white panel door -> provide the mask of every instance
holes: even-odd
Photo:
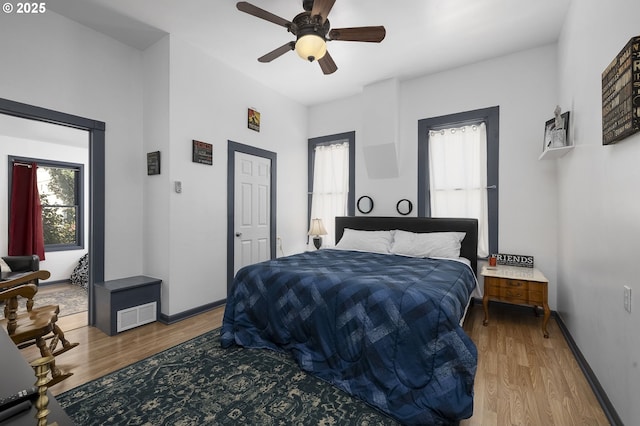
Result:
[[[235,152],[235,169],[234,208],[235,212],[234,274],[244,266],[270,259],[270,183],[271,163],[269,159],[239,152]]]

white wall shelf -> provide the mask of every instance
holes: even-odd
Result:
[[[562,147],[555,148],[551,148],[545,149],[539,157],[539,160],[547,160],[560,158],[574,148],[574,145],[570,145]]]

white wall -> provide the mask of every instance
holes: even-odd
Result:
[[[84,204],[85,212],[88,212],[88,148],[65,145],[48,140],[31,139],[9,135],[15,133],[6,126],[13,126],[15,120],[25,120],[12,117],[8,120],[0,119],[2,126],[0,130],[0,176],[5,177],[9,174],[7,156],[16,156],[73,163],[84,165]],[[48,282],[69,280],[71,275],[79,260],[88,250],[88,221],[85,217],[84,228],[84,249],[64,251],[45,252],[45,260],[40,261],[40,268],[48,270],[51,274]],[[6,256],[8,248],[8,216],[4,213],[0,218],[0,255]],[[0,211],[9,212],[8,194],[9,190],[8,185],[0,185]],[[84,132],[85,144],[88,145],[88,133],[83,131],[75,130],[80,138]],[[41,127],[57,126],[44,123],[36,123]],[[23,129],[19,132],[25,132],[25,137],[28,132]],[[18,124],[17,127],[23,128],[23,124]],[[56,131],[51,129],[52,134]],[[1,181],[6,182],[6,178]]]
[[[0,71],[0,97],[106,122],[106,178],[105,199],[106,205],[105,278],[110,279],[143,273],[142,256],[142,180],[145,161],[141,150],[142,130],[142,64],[140,52],[52,12],[40,15],[0,15],[0,53],[2,60]]]
[[[143,55],[144,69],[143,111],[144,123],[143,154],[150,152],[160,151],[160,174],[148,176],[143,170],[144,221],[143,244],[144,273],[153,277],[163,278],[163,285],[161,293],[161,307],[163,312],[167,312],[172,291],[167,282],[171,268],[170,255],[171,246],[170,233],[170,199],[169,201],[171,152],[170,148],[169,85],[170,42],[169,35],[165,37],[154,45],[146,49]]]
[[[601,73],[632,37],[639,35],[640,2],[633,0],[580,0],[572,4],[559,46],[561,102],[572,110],[572,132],[576,148],[558,162],[560,258],[558,296],[558,310],[589,364],[595,373],[624,423],[628,425],[640,424],[640,331],[640,286],[637,256],[640,251],[640,166],[640,132],[609,147],[602,145]],[[630,315],[623,308],[623,284],[633,287],[635,301]]]
[[[371,214],[398,216],[395,207],[399,199],[408,198],[417,206],[417,127],[420,119],[500,105],[500,139],[499,252],[535,255],[536,266],[541,269],[550,281],[549,302],[552,309],[556,307],[556,236],[557,232],[556,173],[553,162],[537,161],[542,149],[544,122],[552,117],[557,101],[557,62],[555,46],[547,46],[428,76],[401,82],[399,96],[399,127],[400,139],[397,146],[399,177],[390,179],[368,179],[361,148],[364,143],[360,140],[367,118],[360,115],[362,96],[356,96],[310,108],[309,121],[309,137],[315,137],[352,130],[356,130],[356,196],[369,195],[374,199],[375,209]]]
[[[169,46],[169,141],[168,152],[163,152],[163,174],[167,173],[166,178],[161,179],[157,197],[161,200],[167,200],[168,212],[146,211],[150,218],[157,214],[168,215],[168,229],[157,229],[152,232],[168,232],[170,245],[147,245],[145,255],[168,261],[168,275],[160,275],[168,300],[163,296],[163,313],[171,315],[226,298],[227,290],[227,145],[229,140],[271,151],[277,153],[277,232],[290,252],[303,251],[306,238],[306,208],[306,145],[307,109],[285,97],[261,86],[259,82],[234,71],[185,42],[170,35]],[[193,139],[213,144],[213,166],[192,163],[192,143]],[[261,112],[261,130],[257,132],[247,129],[247,110],[250,106]],[[173,186],[175,181],[182,181],[182,194],[174,193]],[[149,264],[148,273],[157,273]]]
[[[234,71],[184,42],[167,36],[143,53],[51,12],[25,19],[16,15],[0,15],[0,52],[4,61],[0,71],[0,95],[5,98],[106,122],[106,183],[105,280],[143,274],[163,279],[162,313],[173,315],[226,298],[226,206],[227,140],[277,152],[277,233],[282,239],[284,251],[289,254],[304,250],[306,237],[306,202],[306,174],[307,108],[264,87],[257,81]],[[214,165],[207,166],[190,162],[192,138],[214,144]],[[146,152],[161,150],[161,176],[146,176]],[[247,110],[251,106],[262,113],[261,132],[247,130]],[[183,182],[183,194],[173,193],[173,183],[176,179]]]

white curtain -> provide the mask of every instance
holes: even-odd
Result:
[[[479,222],[478,239],[478,257],[484,257],[488,256],[488,213],[487,190],[487,148],[486,128],[485,123],[477,125],[464,126],[435,131],[430,131],[429,139],[430,204],[432,217],[456,217],[477,218]]]
[[[323,242],[323,247],[331,247],[335,245],[335,217],[347,215],[347,209],[349,174],[349,144],[345,142],[328,145],[319,145],[315,149],[312,203],[311,208],[311,218],[321,218],[329,235],[322,236]]]

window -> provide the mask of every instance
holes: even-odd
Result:
[[[355,207],[355,132],[349,132],[309,140],[308,163],[308,219],[310,224],[312,218],[321,218],[328,234],[323,237],[323,246],[334,246],[335,226],[335,216],[353,215]]]
[[[56,251],[80,249],[84,248],[84,229],[83,186],[84,168],[83,164],[78,164],[28,158],[9,157],[10,169],[14,162],[19,163],[38,163],[37,184],[42,210],[44,241],[46,251]]]
[[[496,253],[498,249],[498,174],[499,106],[485,109],[422,120],[419,121],[418,215],[422,216],[443,217],[467,217],[478,218],[479,224],[478,257],[487,257],[489,253]]]

